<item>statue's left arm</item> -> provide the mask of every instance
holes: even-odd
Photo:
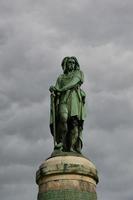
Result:
[[[74,73],[74,74],[72,78],[66,85],[62,87],[59,91],[62,92],[69,90],[77,86],[82,84],[84,80],[84,76],[82,71],[78,70],[77,69]]]

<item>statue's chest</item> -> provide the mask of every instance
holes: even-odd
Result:
[[[69,84],[73,77],[73,74],[68,74],[70,75],[63,75],[62,79],[60,80],[61,86],[62,87],[68,84],[68,82]]]

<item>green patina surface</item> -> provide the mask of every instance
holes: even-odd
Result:
[[[80,70],[80,66],[76,57],[70,56],[72,57],[65,57],[62,62],[61,66],[62,66],[63,73],[58,77],[55,86],[50,87],[51,96],[50,113],[50,129],[53,136],[54,142],[54,150],[55,150],[54,154],[59,153],[55,151],[64,152],[74,152],[81,153],[82,145],[83,147],[82,137],[83,123],[86,116],[85,101],[86,94],[85,93],[81,88],[82,83],[83,85],[84,79],[84,75],[82,71]]]
[[[97,200],[97,196],[96,193],[86,192],[74,190],[56,190],[54,191],[50,191],[43,193],[39,193],[38,196],[38,200]]]
[[[74,152],[62,152],[58,150],[54,150],[50,157],[48,158],[47,159],[58,156],[74,156],[86,158],[85,156],[80,153]]]

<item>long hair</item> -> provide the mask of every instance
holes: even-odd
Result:
[[[73,57],[69,57],[75,61],[75,65],[74,70],[80,70],[80,66],[76,57],[75,56],[71,56]]]
[[[68,58],[69,59],[68,55],[67,57],[64,57],[61,63],[61,64],[63,71],[66,66]]]
[[[75,56],[67,57],[69,56],[65,57],[64,57],[61,63],[61,65],[64,71],[65,66],[66,68],[67,62],[69,59],[73,59],[75,62],[74,70],[80,70],[80,66],[76,57]]]

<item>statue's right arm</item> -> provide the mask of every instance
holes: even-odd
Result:
[[[70,82],[63,86],[64,87],[59,88],[59,91],[62,92],[69,90],[75,87],[77,87],[77,86],[82,84],[84,80],[83,79],[83,73],[80,71],[75,71],[75,75],[73,77],[70,81]]]
[[[59,76],[56,82],[55,87],[57,91],[60,89],[60,76]]]
[[[59,76],[56,82],[55,86],[50,86],[49,90],[52,94],[54,92],[56,94],[59,92],[60,88],[60,76]]]

